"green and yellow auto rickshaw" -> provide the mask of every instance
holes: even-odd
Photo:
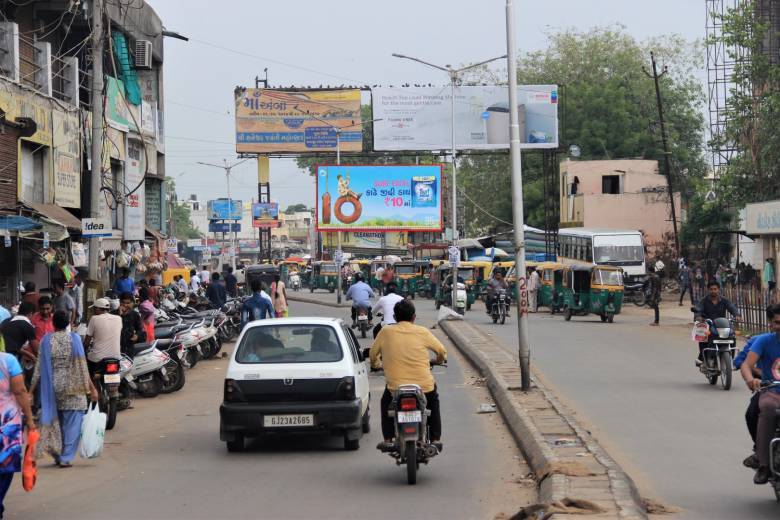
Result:
[[[419,271],[415,261],[403,261],[393,263],[394,279],[397,285],[397,291],[399,295],[406,297],[408,296],[414,299],[419,287]]]
[[[475,279],[474,285],[475,289],[475,298],[484,300],[487,288],[487,284],[491,276],[493,269],[493,262],[487,261],[467,261],[460,264],[465,267],[474,267]]]
[[[623,297],[623,282],[622,271],[619,267],[603,266],[572,265],[565,267],[563,271],[562,296],[563,313],[566,321],[570,320],[573,315],[585,316],[592,313],[600,316],[602,322],[613,322],[615,315],[620,313]]]
[[[310,284],[310,292],[313,292],[317,289],[325,289],[332,293],[334,292],[337,286],[337,278],[339,275],[339,270],[334,262],[316,262],[313,267]]]
[[[279,275],[279,271],[278,267],[272,264],[254,264],[246,267],[244,273],[245,280],[244,287],[245,293],[251,295],[252,293],[252,286],[255,281],[259,281],[267,287],[270,287],[274,280],[275,275]]]
[[[540,284],[537,300],[539,306],[548,307],[553,315],[562,308],[562,290],[564,265],[554,262],[544,262],[535,267],[540,277]]]

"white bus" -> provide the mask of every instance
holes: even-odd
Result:
[[[584,228],[561,228],[558,233],[557,253],[559,262],[565,264],[572,264],[609,265],[621,267],[627,279],[632,280],[645,276],[646,272],[644,243],[641,232],[637,230],[627,230]]]

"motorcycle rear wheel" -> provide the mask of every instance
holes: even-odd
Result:
[[[633,294],[632,299],[633,303],[637,306],[639,307],[643,307],[646,303],[646,299],[645,295],[642,291],[638,291]]]
[[[724,351],[719,354],[720,358],[720,369],[721,383],[723,390],[729,391],[732,384],[732,375],[733,371],[732,360],[731,355],[729,351]]]
[[[407,471],[407,481],[409,485],[414,485],[417,481],[417,471],[418,467],[417,456],[417,449],[416,442],[411,440],[406,442],[405,452]]]
[[[168,379],[167,383],[164,382],[161,389],[161,393],[168,394],[179,390],[185,385],[185,374],[184,369],[180,362],[172,359],[165,365],[166,372]]]
[[[107,417],[106,424],[106,430],[112,430],[116,422],[117,408],[117,399],[112,400],[108,394],[108,390],[105,386],[101,385],[100,390],[99,408],[101,412],[106,413]]]

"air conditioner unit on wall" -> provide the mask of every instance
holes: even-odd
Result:
[[[147,40],[137,40],[135,47],[135,69],[152,69],[152,42]]]

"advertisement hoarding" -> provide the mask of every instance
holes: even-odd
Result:
[[[351,165],[347,166],[317,165],[317,231],[403,231],[442,231],[441,165]]]
[[[408,233],[404,231],[392,232],[376,232],[361,231],[357,232],[342,232],[341,243],[342,247],[347,248],[374,249],[378,250],[385,249],[402,249],[407,247],[408,241]],[[336,233],[326,233],[323,238],[324,246],[330,248],[336,248],[338,243]]]
[[[254,228],[275,228],[279,226],[278,215],[278,203],[272,202],[270,203],[258,203],[252,204],[252,222]]]
[[[241,231],[241,227],[240,223],[219,222],[213,221],[209,221],[208,232],[223,233],[233,232],[237,232],[237,233]]]
[[[271,89],[254,89],[236,90],[235,104],[236,124],[236,152],[241,153],[312,152],[335,151],[337,142],[336,128],[343,128],[340,138],[341,151],[362,151],[362,132],[359,90],[286,91]]]
[[[372,89],[373,117],[380,119],[373,124],[374,140],[374,149],[378,151],[452,149],[451,92],[450,87],[389,88],[383,87]],[[509,125],[508,88],[503,86],[460,86],[455,89],[455,143],[457,149],[509,149]],[[521,149],[558,148],[558,87],[554,85],[526,85],[518,87],[518,111],[520,127]]]
[[[241,220],[242,216],[242,210],[243,206],[241,200],[217,199],[207,201],[207,210],[209,220]],[[232,203],[232,210],[228,209]]]
[[[763,235],[780,234],[780,201],[776,200],[767,202],[750,204],[746,204],[745,228],[748,235]]]
[[[145,160],[143,142],[130,139],[127,148],[128,156],[125,165],[125,183],[128,190],[136,190],[126,197],[124,205],[124,217],[123,240],[138,240],[143,241],[145,237],[145,218],[146,214],[145,201],[145,170],[144,166]]]
[[[71,208],[80,208],[81,204],[80,179],[81,166],[80,149],[80,139],[73,137],[80,135],[79,115],[52,110],[54,162],[54,203],[60,206]]]

